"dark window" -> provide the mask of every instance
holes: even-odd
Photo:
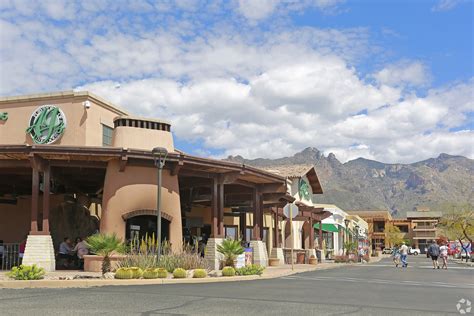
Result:
[[[103,146],[112,146],[112,142],[113,128],[109,127],[105,125],[103,125]]]
[[[399,232],[408,233],[409,229],[408,231],[408,226],[406,225],[399,225],[401,226],[397,226],[400,230],[401,231]]]

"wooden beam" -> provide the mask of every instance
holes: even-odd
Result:
[[[269,184],[264,184],[260,185],[260,191],[263,195],[264,194],[283,193],[284,195],[286,192],[286,185],[282,184],[273,183]]]
[[[171,167],[171,172],[170,172],[172,176],[178,175],[180,171],[184,164],[184,162],[181,158],[177,163],[176,162],[172,168]]]
[[[218,217],[218,184],[216,179],[214,179],[212,187],[212,222],[211,233],[212,237],[216,238],[219,236]]]
[[[46,233],[49,233],[49,224],[50,202],[50,176],[51,170],[49,165],[47,165],[44,170],[43,179],[43,204],[42,231]]]
[[[219,184],[218,187],[218,194],[219,198],[218,199],[219,203],[218,208],[218,215],[219,233],[221,237],[225,237],[224,224],[224,184]]]
[[[32,196],[31,213],[30,234],[34,234],[34,233],[38,232],[38,211],[39,189],[39,170],[35,168],[33,168],[32,173]]]

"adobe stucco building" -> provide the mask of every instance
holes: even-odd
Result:
[[[218,263],[216,246],[225,237],[241,238],[249,242],[253,249],[255,262],[266,265],[269,253],[280,253],[274,249],[284,248],[285,229],[280,220],[283,216],[281,208],[289,201],[299,200],[301,207],[300,220],[311,222],[311,226],[329,215],[321,209],[313,207],[311,199],[300,199],[296,183],[308,182],[310,195],[322,192],[315,170],[306,169],[297,180],[281,173],[261,170],[240,164],[191,156],[174,148],[171,124],[165,121],[131,116],[129,113],[90,93],[69,91],[57,93],[0,98],[0,239],[7,243],[18,243],[27,238],[26,250],[23,260],[24,264],[37,263],[49,270],[55,270],[55,250],[64,237],[87,236],[96,232],[115,233],[124,240],[136,234],[140,236],[156,232],[157,169],[152,149],[156,147],[166,147],[168,155],[163,173],[162,200],[162,238],[170,242],[174,250],[179,250],[183,242],[202,235],[210,237],[206,247],[206,257],[214,268]],[[307,237],[312,240],[301,246],[313,247],[314,236],[308,230]]]

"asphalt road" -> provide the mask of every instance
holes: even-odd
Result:
[[[429,260],[425,256],[411,257],[409,267],[405,269],[393,267],[389,259],[385,259],[378,263],[360,266],[342,267],[334,269],[303,273],[279,279],[205,284],[161,285],[116,287],[102,287],[83,289],[48,289],[0,290],[0,315],[175,315],[341,315],[345,314],[358,315],[459,315],[456,305],[461,298],[469,299],[474,305],[474,269],[458,265],[451,265],[449,270],[431,270]],[[474,316],[474,307],[471,312]]]

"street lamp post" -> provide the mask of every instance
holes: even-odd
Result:
[[[152,152],[154,159],[155,165],[158,169],[158,175],[157,198],[157,261],[159,262],[161,254],[161,198],[162,176],[162,171],[164,167],[168,153],[166,149],[162,147],[154,147]]]
[[[348,225],[350,221],[349,219],[344,219],[345,226],[344,239],[344,243],[347,243],[348,228]],[[348,245],[346,244],[344,248],[343,246],[343,250],[345,248],[346,255],[348,255],[348,247],[347,247]],[[344,244],[343,245],[344,247]]]

